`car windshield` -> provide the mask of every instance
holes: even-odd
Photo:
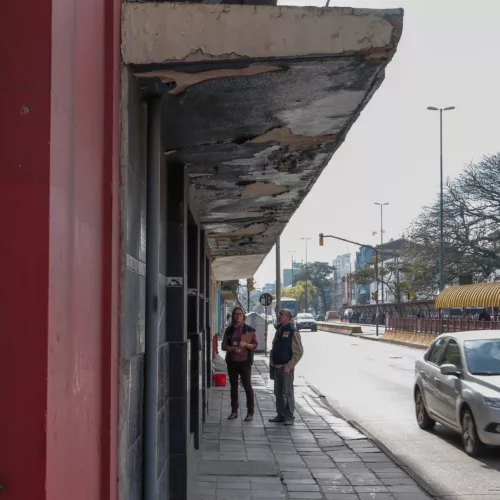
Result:
[[[298,314],[297,319],[305,319],[312,320],[313,318],[312,314],[300,313],[302,314]]]
[[[476,340],[464,341],[464,349],[468,367],[470,373],[474,375],[483,375],[487,376],[500,375],[500,339],[480,339]]]

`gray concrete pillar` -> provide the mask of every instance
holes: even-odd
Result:
[[[201,247],[199,227],[192,216],[190,216],[188,227],[188,299],[188,314],[187,318],[188,324],[188,338],[190,342],[190,357],[189,361],[190,377],[189,393],[190,403],[190,431],[193,435],[194,448],[199,449],[202,435],[201,420],[201,393],[200,389],[201,351],[201,338],[198,327],[200,313],[199,302],[200,272],[199,261],[200,245]]]
[[[206,309],[205,313],[206,319],[206,342],[205,367],[204,371],[205,375],[205,379],[204,388],[208,388],[212,386],[212,379],[211,374],[212,368],[212,333],[211,316],[212,306],[211,302],[212,298],[211,296],[212,288],[210,258],[206,257]],[[205,390],[206,395],[204,403],[204,417],[209,407],[208,395],[208,391]]]
[[[169,499],[187,500],[187,469],[189,405],[189,385],[187,325],[187,202],[187,182],[184,165],[167,163],[167,237],[166,318],[167,322],[166,336],[169,347],[169,383],[168,426],[169,450]]]

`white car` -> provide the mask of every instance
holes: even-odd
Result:
[[[431,429],[437,422],[460,433],[465,452],[471,456],[478,456],[485,445],[500,446],[500,330],[481,330],[443,334],[435,339],[423,357],[415,362],[415,376],[414,395],[417,423],[423,429]]]
[[[306,313],[299,313],[295,319],[295,326],[296,330],[308,329],[312,331],[317,331],[317,324],[312,314]]]

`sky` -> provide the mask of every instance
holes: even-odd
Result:
[[[305,241],[300,239],[308,236],[308,261],[331,261],[339,254],[356,252],[356,246],[329,239],[320,248],[317,235],[321,232],[368,244],[380,243],[380,209],[374,202],[389,203],[384,209],[384,241],[398,238],[425,206],[437,197],[439,190],[439,113],[426,110],[428,106],[457,108],[443,114],[444,177],[455,177],[465,165],[486,155],[500,152],[500,31],[497,26],[500,15],[500,0],[401,0],[397,1],[367,0],[330,0],[330,6],[344,6],[370,8],[405,8],[403,32],[396,55],[387,67],[384,81],[349,132],[344,143],[337,151],[282,233],[281,240],[281,268],[290,268],[292,256],[295,261],[305,261]],[[255,275],[256,288],[276,279],[275,251],[273,247]],[[326,2],[280,0],[279,4],[301,6],[307,5],[324,6]]]

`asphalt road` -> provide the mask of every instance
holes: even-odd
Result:
[[[500,500],[500,450],[492,449],[481,459],[470,458],[462,450],[459,436],[439,425],[430,433],[419,429],[415,420],[412,392],[414,377],[414,360],[423,354],[421,350],[329,333],[301,331],[305,352],[304,357],[297,368],[297,377],[303,377],[327,397],[332,406],[349,420],[354,421],[385,446],[431,488],[430,492],[439,498],[463,500]]]

